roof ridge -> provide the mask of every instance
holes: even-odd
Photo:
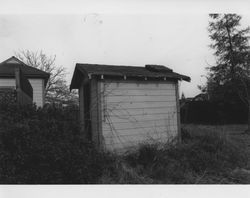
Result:
[[[50,73],[44,71],[35,67],[28,65],[16,57],[14,56],[11,57],[4,61],[0,63],[0,65],[1,65],[8,62],[9,60],[14,59],[22,65],[26,67],[28,67],[32,69],[43,73],[47,75],[50,75]]]
[[[100,76],[100,79],[103,79],[111,77],[112,78],[116,77],[124,79],[133,78],[137,78],[138,80],[142,80],[142,79],[146,80],[151,78],[152,79],[157,79],[161,81],[164,81],[168,79],[180,80],[191,81],[190,77],[174,72],[173,71],[173,70],[167,67],[160,65],[151,65],[152,69],[148,69],[145,64],[145,67],[114,65],[95,64],[81,63],[77,63],[75,69],[71,82],[70,89],[78,88],[80,83],[82,82],[82,78],[86,81],[90,80],[92,75],[96,76]]]
[[[116,66],[125,67],[134,67],[145,68],[145,66],[140,66],[136,65],[138,66],[132,65],[120,65],[116,64],[118,65],[114,64],[116,65],[106,64],[100,64],[86,63],[76,63],[76,65],[89,65],[104,66],[111,66],[118,67]]]

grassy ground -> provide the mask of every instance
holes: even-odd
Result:
[[[247,129],[247,125],[193,125],[189,124],[191,125],[183,125],[182,127],[191,133],[196,134],[209,134],[213,133],[217,134],[228,141],[232,142],[234,144],[231,144],[240,148],[239,152],[245,152],[245,154],[244,154],[247,159],[246,164],[241,168],[237,167],[233,170],[231,172],[229,176],[230,178],[234,180],[232,183],[244,183],[249,184],[250,182],[250,134],[246,134],[245,131]]]
[[[217,126],[211,125],[193,125],[189,124],[191,125],[183,125],[182,127],[187,130],[191,133],[197,134],[200,133],[215,133],[219,134],[225,138],[229,140],[233,140],[234,142],[240,146],[243,146],[247,152],[247,156],[249,157],[249,165],[250,163],[250,134],[247,134],[243,132],[247,129],[247,125],[215,125]]]
[[[250,152],[249,148],[250,140],[250,136],[242,133],[246,127],[242,125],[223,126],[184,125],[182,130],[183,140],[182,144],[172,145],[143,145],[138,151],[127,156],[120,157],[116,163],[117,167],[113,169],[113,173],[116,172],[116,174],[112,174],[109,170],[103,173],[99,181],[101,183],[142,183],[165,184],[250,184],[250,175],[249,156]]]

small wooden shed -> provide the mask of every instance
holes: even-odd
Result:
[[[83,131],[84,137],[94,142],[97,148],[111,151],[120,152],[126,151],[137,146],[142,143],[155,141],[166,142],[181,138],[180,137],[179,96],[178,83],[179,80],[190,81],[190,77],[176,73],[168,67],[157,65],[147,65],[144,67],[107,65],[87,64],[76,64],[75,69],[71,83],[70,89],[79,89],[80,118]]]

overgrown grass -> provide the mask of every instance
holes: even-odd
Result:
[[[250,183],[248,171],[244,169],[247,165],[247,153],[243,147],[230,139],[225,134],[197,132],[182,130],[182,143],[173,145],[151,144],[144,144],[135,152],[121,156],[109,153],[104,153],[96,150],[91,143],[83,140],[77,118],[75,108],[60,108],[51,106],[41,109],[31,106],[22,107],[15,105],[5,105],[0,107],[0,183],[43,184],[76,184],[80,183],[89,184],[97,183],[106,184],[116,184],[120,183],[131,184],[184,184],[207,183]]]
[[[200,184],[239,183],[249,183],[250,173],[244,169],[247,165],[248,157],[244,147],[239,145],[224,134],[212,133],[193,133],[182,129],[182,135],[183,139],[182,143],[174,145],[150,144],[143,145],[135,152],[125,156],[118,162],[121,164],[117,170],[120,173],[112,176],[106,171],[102,177],[101,183],[139,183],[143,180],[144,183],[164,184]],[[119,180],[120,179],[122,175],[123,180]],[[120,178],[116,176],[120,174]]]

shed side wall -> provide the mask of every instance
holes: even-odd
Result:
[[[29,81],[33,89],[33,101],[38,107],[42,107],[44,104],[44,90],[43,88],[44,84],[44,80],[42,79],[29,79]]]
[[[131,147],[135,147],[140,143],[159,141],[167,142],[178,135],[177,118],[176,93],[176,82],[163,82],[141,81],[140,83],[131,81],[113,82],[107,81],[103,81],[101,87],[103,97],[102,98],[102,133],[106,149],[116,151],[124,151]]]
[[[44,80],[42,79],[28,79],[33,89],[33,102],[37,104],[36,105],[40,107],[44,105]],[[7,78],[2,78],[4,79],[0,79],[0,87],[3,86],[11,86],[16,87],[16,83],[15,79]]]
[[[16,87],[16,82],[14,78],[13,79],[9,78],[4,79],[6,78],[1,79],[0,77],[0,87]]]

